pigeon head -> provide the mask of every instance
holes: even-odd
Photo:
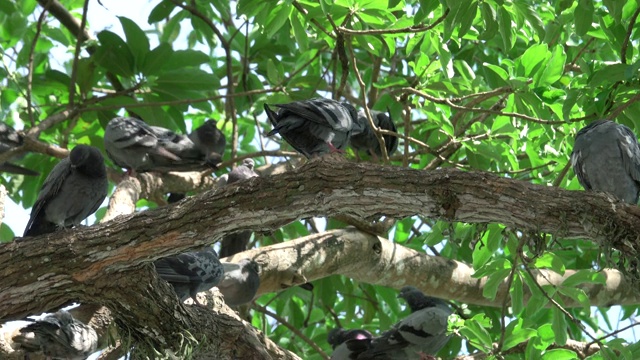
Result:
[[[253,170],[255,163],[253,159],[249,158],[244,160],[243,159],[242,165],[246,167],[251,170]]]
[[[94,147],[86,145],[78,145],[70,152],[69,158],[72,167],[77,169],[77,170],[85,175],[92,177],[103,177],[106,173],[106,169],[104,163],[104,158],[98,149]]]
[[[426,296],[419,290],[412,286],[404,286],[401,290],[397,297],[405,300],[409,306],[412,312],[415,312],[422,309],[430,307],[435,307],[440,300],[438,299]]]
[[[257,274],[260,272],[258,264],[254,261],[250,259],[246,258],[241,260],[238,263],[239,266],[246,271],[251,271]]]
[[[346,333],[347,331],[342,328],[335,328],[331,330],[330,330],[327,336],[327,340],[329,344],[331,344],[333,349],[334,349],[339,345],[345,341],[347,340],[346,337]]]

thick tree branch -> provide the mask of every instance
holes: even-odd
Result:
[[[420,288],[430,295],[447,299],[453,299],[472,304],[496,307],[502,306],[502,302],[509,298],[509,288],[508,279],[503,280],[497,291],[496,299],[485,298],[482,293],[488,277],[476,278],[472,277],[474,271],[470,265],[441,257],[428,255],[391,242],[387,240],[352,229],[325,232],[270,246],[249,250],[226,259],[233,262],[245,258],[252,258],[261,265],[261,284],[258,294],[273,292],[335,274],[343,275],[362,282],[398,288],[409,284]],[[606,285],[582,284],[577,287],[584,290],[594,306],[608,306],[614,304],[640,304],[640,296],[632,287],[629,281],[617,270],[607,269],[602,271],[607,279]],[[577,272],[569,269],[562,275],[549,270],[540,269],[531,271],[537,282],[542,285],[560,286],[564,280]],[[580,307],[581,304],[567,297],[562,297],[564,307]],[[532,295],[525,291],[525,301]]]
[[[425,217],[471,222],[499,222],[517,229],[547,232],[568,238],[595,238],[619,248],[631,263],[638,257],[637,240],[640,235],[640,209],[611,201],[604,196],[540,186],[498,177],[491,174],[450,170],[426,171],[335,161],[334,157],[325,157],[308,163],[299,169],[276,176],[257,178],[194,196],[175,205],[118,218],[105,224],[23,240],[0,246],[0,262],[4,265],[0,272],[0,318],[8,320],[51,309],[64,303],[90,288],[94,282],[108,274],[128,271],[147,262],[209,243],[233,232],[245,230],[270,231],[297,219],[315,216],[348,215],[365,219],[382,215],[397,218],[419,214]],[[62,296],[58,289],[61,285],[68,291]]]

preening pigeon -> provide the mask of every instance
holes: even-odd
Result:
[[[22,145],[22,139],[15,130],[4,122],[0,122],[0,154]],[[38,172],[16,165],[9,162],[0,163],[0,172],[12,173],[21,175],[36,176],[40,174]]]
[[[357,113],[354,107],[347,103],[343,103],[333,100],[320,98],[301,101],[297,101],[287,104],[280,104],[274,105],[280,109],[275,113],[266,103],[264,106],[266,113],[274,128],[266,136],[271,136],[278,133],[296,150],[308,158],[325,154],[330,152],[343,151],[346,147],[353,131],[358,132],[362,131],[357,123]]]
[[[52,232],[59,228],[68,228],[79,224],[86,218],[97,210],[107,195],[108,187],[108,181],[103,156],[97,148],[85,145],[77,145],[70,153],[69,157],[63,159],[54,167],[46,178],[31,212],[30,218],[23,236],[35,236]]]
[[[371,155],[381,157],[382,153],[379,142],[374,131],[371,127],[364,111],[362,109],[358,114],[357,120],[363,130],[359,133],[355,133],[351,136],[350,143],[351,147],[356,151],[365,150]],[[390,117],[383,112],[371,110],[371,114],[375,125],[383,129],[397,132],[396,126]],[[398,144],[398,138],[390,135],[383,135],[388,156],[390,156],[397,150]]]
[[[599,120],[591,123],[580,130],[577,134],[571,158],[571,163],[581,185],[587,190],[603,191],[612,195],[618,199],[630,204],[637,204],[640,190],[640,150],[637,137],[628,127],[608,120]]]
[[[33,323],[28,325],[20,330],[21,334],[14,337],[13,341],[19,344],[27,352],[35,352],[42,351],[45,356],[55,359],[78,360],[86,359],[89,355],[97,350],[98,336],[94,329],[77,320],[69,313],[65,311],[59,311]]]
[[[242,231],[223,237],[221,242],[220,253],[220,257],[224,258],[246,250],[252,234],[252,231]],[[258,174],[253,171],[254,165],[254,159],[245,159],[242,164],[231,171],[228,175],[227,180],[227,184],[229,184],[254,177],[258,177]]]
[[[220,291],[224,296],[225,303],[229,306],[238,306],[252,301],[260,285],[259,269],[257,263],[248,259],[243,259],[238,263],[223,263],[224,271],[224,277],[217,286]]]
[[[337,328],[331,330],[328,334],[328,343],[332,345],[333,351],[331,358],[333,360],[347,360],[358,359],[358,355],[365,351],[369,348],[372,339],[372,335],[369,331],[361,329],[354,329],[346,330],[341,328]]]
[[[206,163],[215,168],[222,162],[222,156],[224,152],[226,144],[226,140],[223,132],[216,127],[216,122],[213,120],[209,120],[189,134],[188,136],[195,145],[205,157]]]
[[[124,117],[116,117],[109,122],[105,131],[104,140],[105,150],[114,163],[133,172],[140,172],[157,171],[161,172],[178,171],[194,171],[207,169],[211,166],[207,164],[207,156],[189,137],[175,133],[169,129],[149,125],[139,119]]]
[[[155,261],[154,265],[159,276],[172,285],[180,300],[183,301],[191,297],[196,304],[201,304],[196,300],[197,293],[206,291],[217,285],[222,280],[224,273],[224,269],[218,258],[217,254],[211,246],[207,246],[202,251],[188,252],[163,258]]]
[[[392,329],[385,332],[380,336],[372,340],[370,348],[359,355],[358,359],[378,359],[388,357],[392,359],[417,359],[424,358],[428,355],[435,355],[448,341],[451,336],[446,334],[448,321],[448,317],[452,312],[451,308],[442,300],[426,296],[416,288],[409,286],[402,288],[398,296],[406,300],[412,312],[409,316],[394,325]]]

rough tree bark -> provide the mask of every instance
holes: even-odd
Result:
[[[111,308],[122,327],[129,329],[136,343],[179,351],[181,340],[174,327],[165,325],[173,322],[177,327],[206,338],[205,344],[217,345],[233,339],[234,348],[207,348],[222,358],[244,354],[248,358],[265,356],[265,351],[255,344],[265,344],[272,358],[290,358],[294,356],[276,348],[252,329],[236,319],[200,314],[201,309],[186,308],[179,304],[166,284],[157,280],[146,265],[153,260],[213,242],[230,233],[243,230],[270,231],[297,219],[315,216],[349,215],[358,218],[374,218],[381,215],[398,218],[419,214],[426,217],[479,223],[498,222],[520,230],[542,231],[567,238],[592,238],[620,249],[630,265],[635,265],[640,227],[638,208],[611,201],[605,196],[534,185],[483,173],[452,170],[423,171],[344,162],[331,157],[311,161],[299,169],[276,176],[260,178],[199,194],[172,206],[120,217],[103,224],[22,240],[0,246],[0,320],[5,321],[53,309],[74,300],[104,304]],[[227,327],[227,319],[241,330],[230,339],[228,333],[217,330]],[[283,280],[273,283],[266,277],[262,290],[277,291]],[[280,259],[273,248],[273,254],[262,259],[279,271],[283,271],[272,262]],[[475,303],[471,297],[460,293],[451,293],[450,298]],[[368,273],[359,280],[375,283],[380,274]],[[329,275],[338,268],[323,268],[323,274],[308,275],[311,279]],[[410,266],[428,266],[428,261],[417,259]],[[443,284],[431,284],[427,279],[420,286],[438,288]],[[386,284],[401,286],[401,280],[392,279]],[[323,255],[314,256],[314,264],[323,259]]]

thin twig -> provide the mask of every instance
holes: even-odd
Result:
[[[628,63],[627,62],[626,58],[627,56],[627,51],[631,36],[637,19],[640,14],[640,8],[638,8],[629,20],[629,24],[627,28],[627,32],[623,42],[621,46],[621,62],[624,64]]]
[[[272,312],[265,307],[261,306],[257,304],[254,304],[254,308],[258,311],[272,318],[289,329],[292,332],[301,339],[307,343],[321,356],[326,360],[329,360],[329,356],[313,341],[301,332],[298,328],[294,326],[274,312]]]
[[[88,9],[89,0],[85,0],[84,2],[81,22],[80,27],[81,31],[76,34],[76,45],[72,65],[72,69],[69,87],[69,106],[74,106],[75,97],[76,89],[76,83],[78,66],[78,62],[81,49],[82,40],[80,35],[83,33],[86,26]]]
[[[414,25],[409,27],[397,29],[380,29],[358,30],[349,29],[341,26],[335,29],[338,31],[345,34],[352,35],[365,35],[388,34],[411,33],[415,33],[428,31],[432,29],[445,20],[449,13],[449,9],[447,8],[441,17],[435,20],[434,24],[426,25]]]
[[[48,11],[46,7],[45,7],[39,17],[36,28],[36,32],[30,48],[28,63],[27,88],[27,109],[29,117],[31,127],[35,126],[35,121],[33,111],[32,94],[33,78],[34,62],[34,58],[35,48],[42,30],[42,26]]]

